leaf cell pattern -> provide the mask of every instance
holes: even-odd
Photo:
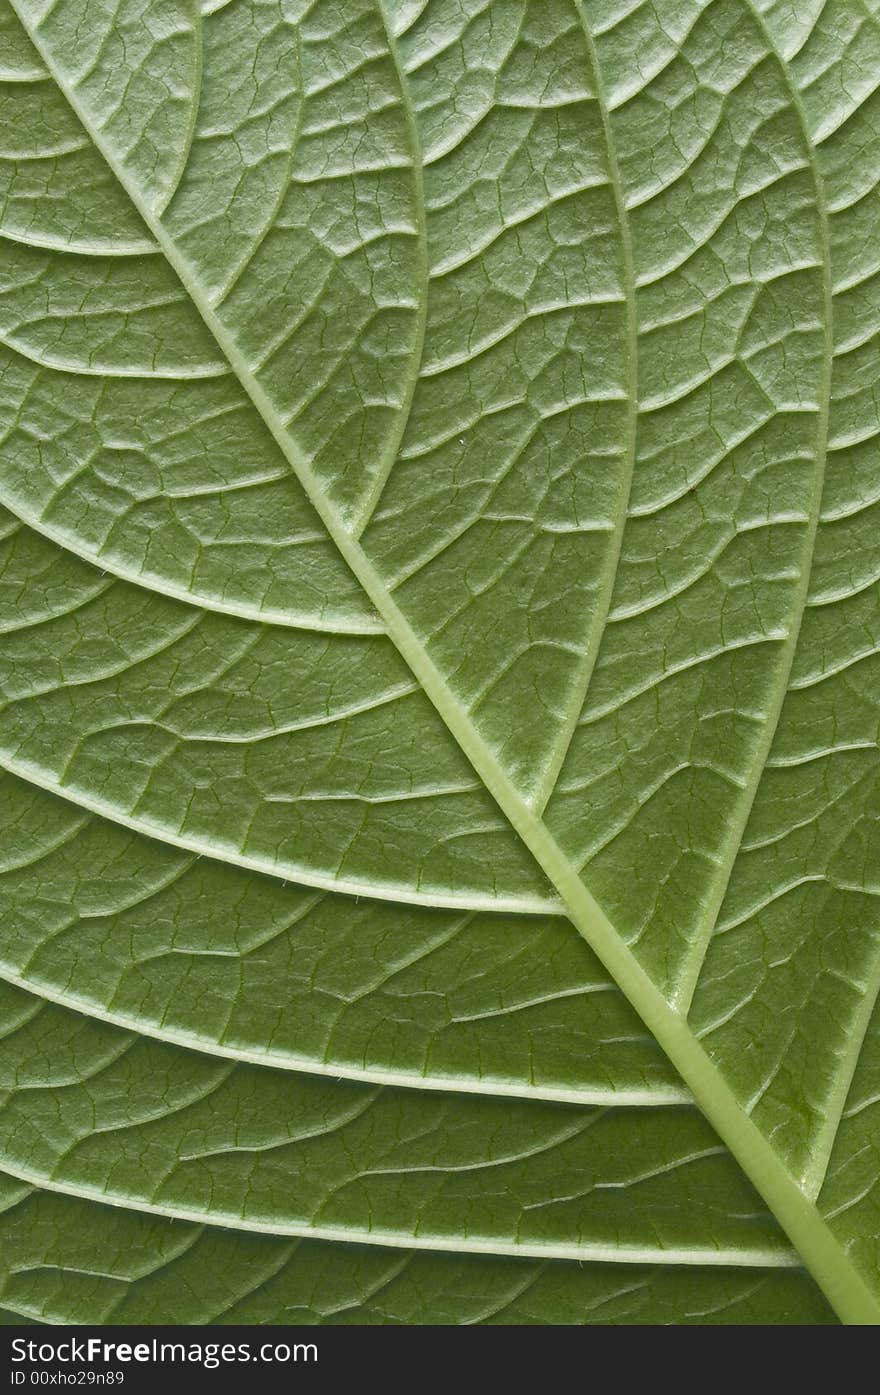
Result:
[[[4,1322],[611,1323],[809,1323],[880,1321],[880,867],[878,461],[880,378],[880,7],[875,0],[665,0],[79,0],[0,0],[0,1002],[0,1304]]]

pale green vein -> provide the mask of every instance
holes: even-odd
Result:
[[[418,237],[418,264],[419,290],[415,332],[404,395],[395,423],[366,494],[350,527],[354,537],[360,538],[374,513],[396,461],[410,417],[423,357],[427,322],[429,283],[426,204],[425,200],[423,156],[406,75],[393,29],[387,13],[385,0],[378,0],[378,7],[385,31],[388,48],[400,89],[412,162],[412,173]]]
[[[234,604],[206,593],[196,592],[168,581],[158,574],[147,570],[137,571],[100,549],[90,549],[67,530],[48,523],[42,515],[0,489],[2,504],[22,524],[98,569],[134,586],[195,607],[232,618],[291,629],[342,635],[384,635],[384,628],[378,620],[372,621],[367,617],[350,618],[343,616],[325,617],[319,614],[296,612],[238,602]]]
[[[212,302],[216,310],[230,296],[268,237],[283,206],[288,193],[290,180],[301,138],[306,100],[302,72],[302,39],[297,28],[294,44],[294,61],[297,85],[297,112],[284,164],[284,171],[279,183],[276,199],[255,239],[235,266],[231,268],[222,286],[216,291]]]
[[[861,992],[856,1011],[847,1024],[846,1048],[837,1059],[831,1086],[824,1102],[822,1124],[814,1139],[801,1181],[805,1194],[816,1200],[824,1183],[840,1124],[846,1105],[850,1089],[880,993],[880,954],[878,952],[870,969],[868,981]]]
[[[380,1227],[371,1229],[244,1218],[234,1213],[215,1210],[208,1212],[134,1198],[83,1183],[65,1183],[2,1160],[3,1173],[40,1189],[127,1210],[255,1234],[296,1237],[424,1251],[564,1260],[588,1263],[725,1267],[794,1268],[800,1261],[791,1250],[700,1246],[672,1247],[618,1244],[586,1241],[579,1243],[501,1241],[493,1237],[446,1235],[416,1235]]]
[[[0,961],[0,979],[53,1004],[108,1024],[193,1051],[238,1062],[287,1071],[387,1086],[495,1097],[520,1098],[604,1108],[657,1108],[693,1104],[691,1095],[685,1088],[665,1085],[645,1088],[582,1087],[568,1088],[519,1083],[487,1074],[479,1077],[354,1066],[336,1059],[323,1060],[273,1048],[259,1049],[242,1045],[228,1046],[192,1032],[152,1023],[132,1014],[110,1011],[94,1000],[69,991],[62,992],[42,979],[21,973]]]
[[[718,859],[719,874],[706,894],[701,926],[692,940],[674,986],[672,1001],[684,1014],[688,1012],[718,919],[782,713],[809,593],[812,561],[820,516],[827,459],[833,355],[833,299],[828,216],[823,183],[800,95],[783,60],[779,57],[761,15],[750,0],[744,0],[755,19],[769,50],[774,54],[802,128],[814,187],[821,239],[822,263],[823,348],[816,444],[816,462],[808,519],[805,529],[800,568],[787,635],[781,644],[773,693],[756,742],[747,781],[728,822]]]
[[[555,788],[586,700],[609,615],[621,554],[635,465],[638,419],[638,333],[634,258],[631,232],[604,86],[593,37],[580,0],[574,0],[587,51],[605,138],[608,167],[621,241],[623,287],[626,301],[627,410],[626,441],[613,526],[613,539],[608,549],[603,580],[593,611],[585,648],[573,677],[566,715],[559,727],[554,748],[529,801],[537,814],[542,814]]]
[[[0,238],[7,241],[42,250],[86,256],[105,257],[137,257],[159,254],[160,250],[156,244],[145,239],[141,241],[131,239],[114,241],[92,237],[84,240],[55,236],[45,233],[27,235],[13,231],[8,227],[0,226]]]
[[[229,376],[230,370],[226,363],[210,364],[185,364],[159,368],[148,365],[110,365],[89,362],[75,358],[67,358],[49,351],[39,352],[35,347],[23,343],[13,334],[0,334],[0,344],[39,368],[70,374],[72,376],[171,381],[185,382],[197,379],[202,380]]]
[[[70,803],[163,844],[201,855],[216,861],[258,872],[283,881],[358,897],[445,909],[472,911],[491,911],[531,915],[559,914],[561,903],[552,896],[500,896],[489,893],[416,890],[403,883],[383,883],[365,878],[350,878],[315,872],[303,864],[245,854],[232,844],[222,844],[207,838],[193,837],[173,830],[156,821],[127,813],[118,806],[77,787],[62,783],[56,773],[34,763],[3,752],[0,769],[30,784],[35,785]]]
[[[201,101],[201,91],[203,72],[203,53],[202,18],[198,0],[188,0],[187,7],[192,28],[193,57],[189,106],[189,117],[186,129],[168,185],[154,205],[154,212],[157,217],[161,216],[169,206],[180,184],[188,163],[196,131]]]
[[[8,84],[33,84],[47,81],[49,76],[45,68],[27,67],[8,68],[0,65],[0,82]]]

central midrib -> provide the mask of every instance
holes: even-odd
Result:
[[[387,633],[459,746],[508,820],[564,902],[573,925],[596,954],[684,1080],[701,1109],[789,1237],[805,1265],[844,1323],[880,1325],[880,1305],[827,1225],[748,1115],[681,1015],[670,1004],[642,968],[545,825],[528,807],[479,733],[357,540],[348,532],[269,398],[239,351],[234,338],[214,312],[194,270],[140,194],[54,61],[53,55],[23,11],[20,0],[10,2],[58,86],[111,171],[157,241],[168,262],[296,475],[338,550],[385,623]]]

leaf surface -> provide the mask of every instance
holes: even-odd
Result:
[[[4,1181],[5,1312],[47,1321],[571,1322],[876,1322],[880,1316],[876,1144],[878,1048],[878,423],[880,26],[873,1],[834,0],[799,17],[752,0],[663,0],[649,8],[585,0],[233,0],[198,11],[188,0],[2,0],[0,88],[0,588],[3,824],[0,1157]]]

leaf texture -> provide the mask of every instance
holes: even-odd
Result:
[[[0,0],[0,766],[2,770],[0,1156],[3,1307],[7,1322],[813,1323],[880,1320],[878,676],[880,17],[876,0],[819,0],[800,7],[735,0],[208,0]]]

